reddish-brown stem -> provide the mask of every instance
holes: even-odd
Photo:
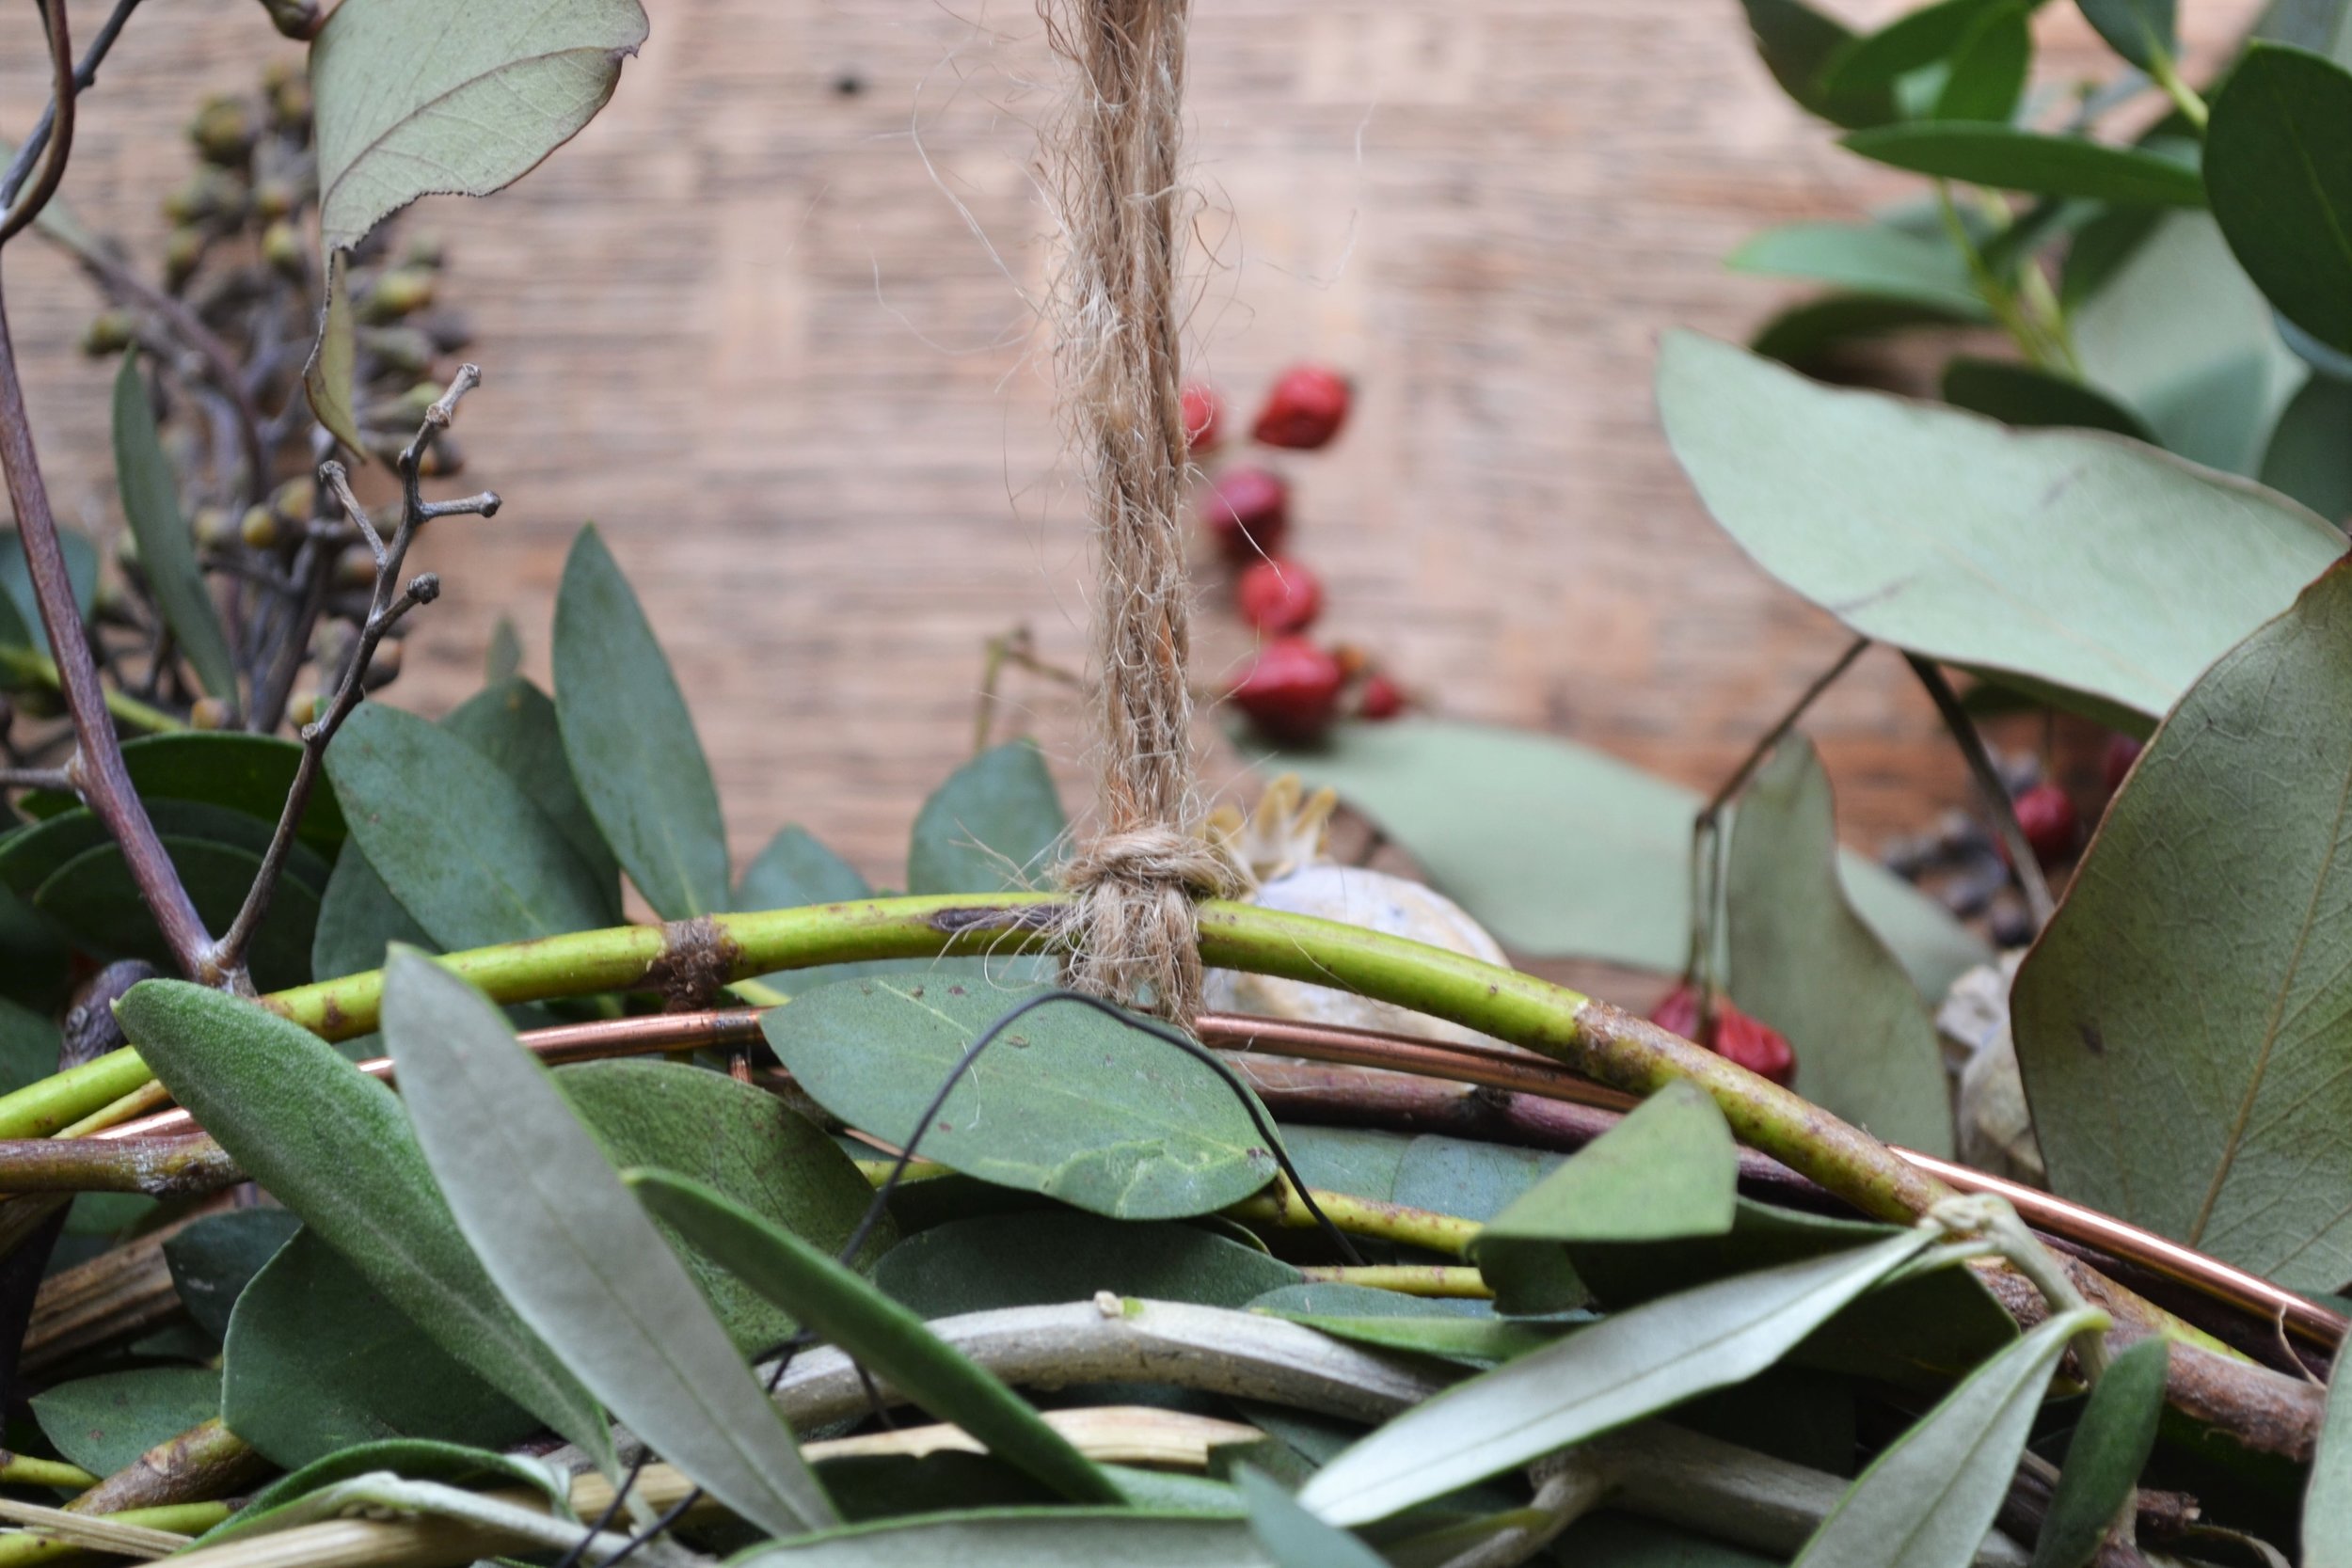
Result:
[[[211,937],[164,848],[127,773],[71,582],[31,436],[5,308],[0,296],[0,460],[40,614],[76,736],[76,749],[65,767],[76,789],[120,847],[136,884],[179,967],[188,977],[209,984],[218,981]],[[64,155],[71,113],[61,107],[54,155]]]
[[[0,214],[0,245],[31,224],[59,186],[71,150],[75,120],[76,83],[64,0],[40,0],[40,8],[50,45],[54,81],[51,109],[51,142],[38,175],[27,189],[0,191],[0,202],[6,202],[5,213]]]

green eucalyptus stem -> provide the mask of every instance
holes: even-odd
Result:
[[[1458,1216],[1320,1189],[1308,1190],[1316,1206],[1334,1227],[1343,1233],[1419,1247],[1461,1258],[1482,1227],[1478,1222]],[[1319,1222],[1287,1179],[1279,1177],[1263,1191],[1221,1211],[1229,1217],[1248,1224],[1295,1229],[1319,1229]]]
[[[1990,267],[1965,228],[1947,181],[1938,180],[1934,182],[1939,214],[1947,237],[1963,257],[1977,293],[1997,322],[2036,368],[2048,368],[2053,350],[2017,298]]]
[[[2209,108],[2204,99],[2179,75],[2176,63],[2167,51],[2152,50],[2149,75],[2172,102],[2201,137],[2205,134],[2209,120]]]
[[[191,1538],[224,1521],[231,1511],[229,1504],[215,1500],[128,1510],[105,1516],[107,1523],[165,1531]],[[79,1559],[89,1555],[96,1549],[66,1539],[21,1531],[0,1535],[0,1568],[15,1568],[64,1559]]]
[[[1300,1267],[1299,1274],[1305,1283],[1350,1285],[1426,1298],[1490,1300],[1494,1292],[1475,1267],[1450,1265],[1332,1265]]]

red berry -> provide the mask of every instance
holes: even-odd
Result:
[[[2144,742],[2127,735],[2117,733],[2110,736],[2103,759],[2103,769],[2106,786],[2110,794],[2120,789],[2131,768],[2144,749]]]
[[[1215,449],[1221,440],[1222,401],[1214,388],[1203,382],[1185,382],[1181,390],[1181,415],[1186,436],[1188,452],[1204,453]]]
[[[1328,652],[1300,636],[1276,637],[1262,647],[1253,665],[1231,691],[1232,701],[1270,738],[1288,743],[1311,742],[1319,737],[1336,716],[1343,676],[1338,660]]]
[[[1366,680],[1359,694],[1357,712],[1361,719],[1377,721],[1397,718],[1408,704],[1402,688],[1387,675],[1375,673]]]
[[[1293,561],[1268,559],[1256,562],[1242,572],[1236,586],[1236,602],[1243,620],[1267,636],[1303,631],[1315,620],[1322,607],[1322,591],[1318,578],[1304,565]]]
[[[2039,861],[2046,865],[2063,859],[2074,850],[2081,824],[2072,800],[2058,785],[2044,781],[2017,796],[2012,806],[2020,828]]]
[[[1253,436],[1260,444],[1306,451],[1323,446],[1336,436],[1348,413],[1351,398],[1350,384],[1335,372],[1323,366],[1300,365],[1286,371],[1277,381],[1253,426]]]
[[[1280,477],[1263,468],[1237,467],[1220,472],[1201,494],[1198,505],[1200,520],[1228,560],[1247,562],[1276,551],[1287,529],[1287,488]]]
[[[1794,1079],[1796,1063],[1793,1048],[1782,1034],[1734,1006],[1727,998],[1717,995],[1709,1037],[1702,1037],[1699,998],[1688,982],[1678,984],[1652,1011],[1651,1022],[1672,1033],[1692,1039],[1742,1068],[1787,1087]]]

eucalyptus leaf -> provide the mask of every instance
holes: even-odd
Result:
[[[33,906],[83,942],[111,956],[142,958],[163,969],[175,961],[126,859],[116,846],[107,844],[88,849],[61,867],[34,893]],[[224,930],[232,922],[262,868],[262,857],[243,847],[165,832],[158,839],[199,914],[210,929]],[[310,978],[309,963],[320,905],[314,885],[296,874],[283,875],[246,955],[255,984],[274,990],[302,984]]]
[[[537,1430],[540,1422],[443,1348],[313,1230],[304,1229],[270,1257],[239,1295],[225,1327],[223,1414],[230,1429],[280,1466],[305,1466],[357,1445],[405,1439],[501,1445],[519,1442]]]
[[[440,1347],[572,1441],[609,1461],[612,1444],[602,1414],[585,1389],[510,1308],[465,1241],[427,1167],[398,1098],[305,1029],[250,1004],[191,983],[156,980],[136,986],[115,1009],[127,1037],[162,1083],[230,1152],[244,1171],[303,1217],[305,1224]]]
[[[2033,46],[2028,8],[2022,0],[2010,0],[1979,16],[1952,56],[1949,73],[1936,100],[1930,118],[1942,122],[1979,120],[2006,123],[2015,116],[2028,79]]]
[[[2156,151],[2106,145],[2077,136],[2047,134],[1979,120],[1913,122],[1854,131],[1841,138],[1841,145],[1862,156],[1913,172],[2006,189],[2139,206],[2198,208],[2205,204],[2205,187],[2195,166]]]
[[[585,0],[532,8],[483,7],[465,0],[358,0],[336,7],[310,49],[310,78],[314,93],[322,245],[328,251],[355,246],[385,217],[426,193],[489,194],[521,176],[583,126],[612,95],[623,58],[643,43],[648,24],[637,0]]]
[[[1804,109],[1844,128],[1881,124],[1897,118],[1892,93],[1883,85],[1851,92],[1830,92],[1821,86],[1822,72],[1856,36],[1840,22],[1803,0],[1741,0],[1759,56],[1784,91]]]
[[[2352,1217],[2341,1196],[2352,1183],[2352,1150],[2340,1134],[2352,1116],[2352,1080],[2337,1069],[2352,1043],[2352,938],[2329,913],[2352,891],[2352,859],[2341,854],[2352,737],[2340,719],[2352,696],[2352,571],[2325,575],[2292,608],[2215,664],[2155,735],[2106,816],[2065,902],[2021,970],[2011,993],[2017,1054],[2053,1190],[2299,1290],[2333,1290],[2352,1272]],[[2264,888],[2261,899],[2215,897],[2214,889]]]
[[[2057,1314],[1971,1375],[1863,1473],[1801,1552],[1791,1568],[1965,1568],[1974,1561],[2010,1485],[2050,1375],[2074,1334],[2106,1324],[2105,1314],[2087,1309]]]
[[[1067,820],[1041,752],[1033,741],[1019,738],[992,748],[960,767],[923,804],[914,822],[908,868],[909,891],[915,894],[992,893],[1029,886],[1048,869],[1045,862],[1067,831]]]
[[[2109,46],[2132,65],[2143,71],[2154,71],[2158,59],[2169,60],[2179,55],[2175,15],[2175,0],[2076,0],[2081,12]]]
[[[1127,1510],[1055,1508],[990,1510],[881,1521],[759,1546],[732,1559],[735,1568],[903,1568],[915,1563],[951,1563],[960,1568],[1278,1568],[1244,1519]]]
[[[229,731],[185,731],[133,737],[120,747],[126,771],[143,800],[189,800],[241,811],[274,829],[299,768],[303,749],[298,742],[278,736]],[[297,828],[298,840],[323,855],[334,855],[348,832],[331,788],[314,790]],[[78,808],[80,800],[64,791],[34,791],[20,801],[29,816],[45,819]]]
[[[554,702],[525,678],[511,676],[489,685],[445,716],[440,724],[499,766],[548,817],[610,897],[611,924],[619,922],[618,863],[580,793],[564,751]]]
[[[1449,1389],[1403,1413],[1331,1461],[1301,1492],[1299,1502],[1329,1522],[1347,1526],[1383,1518],[1717,1387],[1738,1383],[1773,1364],[1814,1329],[1928,1245],[1927,1232],[1910,1232],[1848,1251],[1718,1281],[1626,1311]]]
[[[1737,1212],[1738,1148],[1722,1112],[1703,1090],[1678,1081],[1652,1095],[1619,1122],[1487,1222],[1475,1243],[1481,1248],[1500,1238],[1532,1241],[1640,1241],[1728,1232]]]
[[[2064,1465],[2035,1545],[2031,1568],[2089,1568],[2116,1523],[2136,1500],[2137,1481],[2153,1449],[2165,1406],[2165,1386],[2169,1358],[2168,1340],[2153,1335],[2116,1355],[2092,1388],[2068,1446]]]
[[[30,1084],[52,1076],[56,1070],[62,1036],[55,1020],[6,998],[0,998],[0,1095],[8,1094]]]
[[[574,537],[555,608],[552,654],[561,741],[580,798],[629,879],[662,920],[675,921],[725,912],[729,909],[728,852],[717,791],[683,695],[640,604],[593,524]]]
[[[221,1376],[210,1368],[168,1367],[103,1373],[61,1384],[32,1396],[29,1403],[44,1435],[69,1462],[103,1478],[132,1465],[143,1453],[221,1414]]]
[[[0,843],[0,881],[25,895],[35,896],[70,863],[99,848],[119,855],[110,832],[92,811],[77,806],[42,821]],[[199,800],[161,798],[145,801],[151,821],[160,837],[206,843],[242,851],[258,859],[269,848],[274,824],[241,811]],[[318,853],[297,839],[285,860],[285,877],[315,892],[323,890],[328,877],[327,865]]]
[[[1121,1223],[1070,1212],[1045,1211],[950,1221],[906,1239],[880,1260],[872,1276],[879,1289],[929,1320],[1011,1307],[1089,1300],[1098,1292],[1239,1308],[1271,1290],[1300,1282],[1297,1269],[1210,1231],[1184,1225]]]
[[[674,1063],[611,1059],[558,1068],[554,1081],[613,1166],[652,1166],[694,1180],[831,1254],[844,1244],[870,1205],[873,1190],[850,1159],[819,1129],[772,1095],[717,1072]],[[691,1247],[681,1250],[681,1259],[742,1353],[758,1354],[789,1337],[796,1324],[765,1296],[717,1260]],[[857,1261],[867,1266],[896,1242],[895,1230],[885,1220],[867,1241]]]
[[[2322,55],[2282,44],[2256,41],[2247,49],[2212,103],[2204,166],[2213,213],[2240,264],[2282,314],[2333,350],[2352,354],[2352,71]]]
[[[1271,766],[1298,771],[1311,785],[1329,785],[1410,851],[1430,880],[1514,951],[1538,956],[1593,958],[1664,973],[1678,972],[1688,956],[1691,826],[1702,801],[1696,794],[1595,751],[1547,736],[1446,720],[1409,718],[1385,722],[1338,725],[1320,750],[1279,752]],[[1939,998],[1959,974],[1990,958],[1989,949],[1931,899],[1861,855],[1840,858],[1840,875],[1858,910],[1899,955],[1924,994]],[[1607,888],[1605,899],[1581,891]]]
[[[608,896],[552,820],[504,770],[453,735],[405,712],[371,701],[354,710],[327,750],[326,767],[350,822],[352,837],[397,900],[440,946],[451,951],[598,927],[609,919]]]
[[[301,1226],[298,1217],[283,1209],[258,1208],[232,1211],[201,1218],[164,1241],[163,1251],[177,1294],[199,1327],[216,1341],[226,1338],[232,1308],[244,1289]]]
[[[1724,869],[1728,991],[1738,1006],[1788,1037],[1796,1053],[1796,1092],[1878,1136],[1944,1158],[1953,1151],[1952,1115],[1933,1019],[1899,961],[1849,905],[1836,872],[1834,808],[1829,782],[1809,741],[1794,733],[1778,746],[1739,800]]]
[[[787,1427],[677,1259],[571,1111],[544,1066],[519,1046],[495,1006],[466,982],[410,950],[394,950],[386,971],[382,1025],[421,1148],[464,1234],[508,1301],[634,1432],[743,1517],[778,1535],[828,1524],[835,1517]]]
[[[2286,405],[2271,434],[2259,468],[2262,483],[2298,500],[2323,517],[2341,526],[2352,525],[2352,383],[2312,375]]]
[[[312,947],[313,977],[326,979],[381,968],[388,948],[394,942],[428,948],[434,945],[430,937],[392,895],[358,845],[352,844],[339,856],[320,909]]]
[[[1939,319],[1983,320],[1990,316],[1970,279],[1965,261],[1947,241],[1919,236],[1887,225],[1807,221],[1771,228],[1752,237],[1726,258],[1725,265],[1735,271],[1810,279],[1877,299],[1899,301],[1935,310]]]
[[[1861,293],[1839,293],[1802,302],[1771,318],[1751,339],[1748,346],[1757,355],[1803,369],[1821,364],[1846,344],[1917,327],[1947,325],[1972,319],[1974,313]]]
[[[1074,1502],[1118,1503],[1123,1497],[1101,1470],[1000,1380],[931,1334],[921,1319],[825,1253],[711,1188],[662,1171],[629,1172],[628,1182],[648,1209],[757,1291],[847,1354],[940,1420],[954,1423],[1002,1459]]]
[[[2155,435],[2137,413],[2086,383],[2022,363],[1959,356],[1947,362],[1941,379],[1940,392],[1947,403],[2020,427],[2067,427],[2107,431],[2154,445]]]
[[[1353,1536],[1327,1524],[1298,1505],[1287,1490],[1256,1467],[1243,1465],[1235,1478],[1248,1504],[1251,1530],[1261,1547],[1279,1568],[1386,1568],[1386,1560]]]
[[[1565,1164],[1566,1157],[1559,1153],[1436,1134],[1415,1135],[1406,1147],[1386,1199],[1395,1204],[1485,1223],[1494,1218]]]
[[[1857,630],[1930,657],[2037,684],[2054,699],[2106,719],[2165,713],[2208,663],[2292,601],[2302,586],[2344,553],[2344,535],[2290,501],[2101,434],[2009,431],[1971,415],[1819,386],[1726,345],[1677,333],[1663,348],[1658,398],[1670,444],[1714,516],[1765,569]]]
[[[519,636],[512,616],[501,615],[494,625],[485,657],[485,676],[486,686],[496,686],[519,674],[523,655]]]
[[[1049,1004],[1024,1016],[960,1082],[924,1134],[919,1152],[959,1171],[1122,1219],[1166,1218],[1210,1212],[1263,1187],[1277,1167],[1238,1092],[1212,1067],[1088,1006]],[[791,1005],[762,1015],[767,1040],[807,1093],[846,1122],[898,1143],[914,1132],[932,1098],[974,1040],[1003,1014],[1040,991],[907,975],[850,980],[799,993]]]
[[[367,447],[355,412],[353,400],[357,357],[356,314],[349,284],[345,250],[329,245],[326,258],[325,302],[314,344],[303,372],[303,388],[313,416],[361,465],[367,461]]]
[[[2067,279],[2074,342],[2087,377],[2141,415],[2169,451],[2195,462],[2238,473],[2253,473],[2276,413],[2305,377],[2304,368],[2281,340],[2271,307],[2233,260],[2217,225],[2207,213],[2163,213],[2137,244],[2107,242],[2122,254],[2099,260],[2092,270],[2106,269],[2095,291],[2077,298],[2076,261],[2070,259]],[[2108,220],[2087,229],[2075,248],[2077,259]]]
[[[235,711],[240,702],[233,660],[215,605],[197,562],[192,533],[181,511],[177,479],[162,445],[136,353],[126,353],[115,382],[112,407],[114,454],[122,506],[150,594],[183,655],[208,694]]]
[[[745,870],[735,893],[735,908],[750,911],[865,899],[873,892],[861,873],[803,827],[789,825],[780,830]]]
[[[1893,87],[1899,77],[1946,59],[1961,48],[1986,15],[2001,8],[2002,0],[1940,0],[1905,13],[1878,31],[1854,40],[1841,49],[1821,72],[1820,87],[1824,92],[1844,93]]]
[[[1496,1316],[1477,1317],[1456,1314],[1405,1316],[1386,1313],[1355,1317],[1279,1310],[1277,1315],[1343,1339],[1381,1348],[1485,1365],[1504,1361],[1551,1344],[1559,1335],[1524,1323]],[[1406,1297],[1407,1307],[1425,1306]]]

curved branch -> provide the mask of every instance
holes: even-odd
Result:
[[[40,166],[40,175],[21,197],[12,189],[0,191],[0,201],[6,201],[5,215],[0,215],[0,246],[30,224],[49,201],[60,184],[71,150],[75,122],[76,83],[64,0],[40,0],[40,8],[50,44],[53,66],[52,130],[50,146]]]

